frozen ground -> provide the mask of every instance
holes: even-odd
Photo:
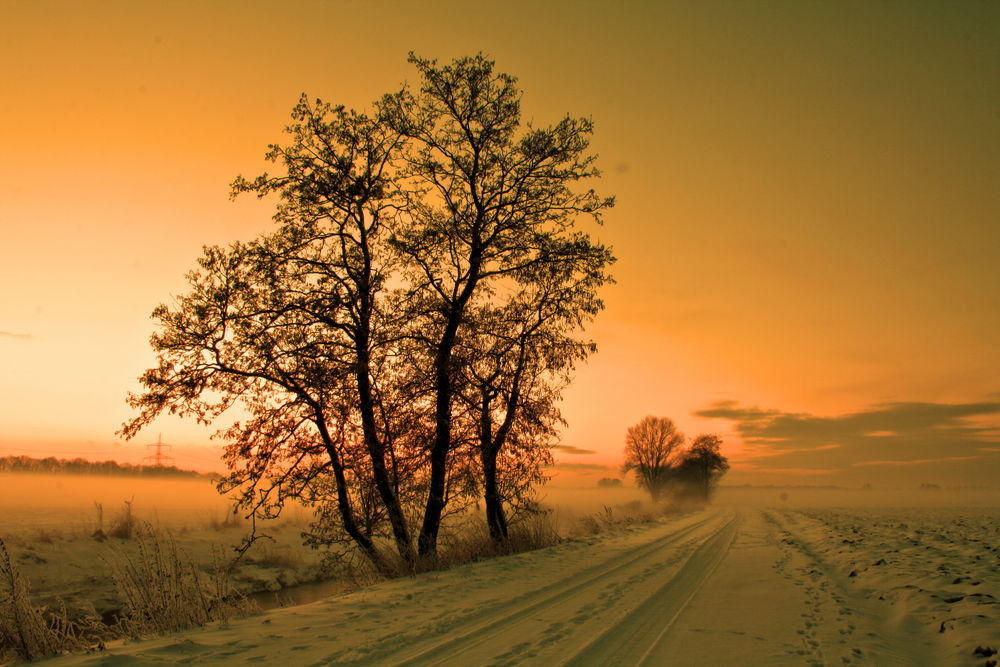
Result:
[[[835,618],[852,636],[869,621],[852,619],[855,614],[835,613],[838,607],[879,620],[885,634],[887,654],[909,658],[901,664],[983,664],[997,657],[973,654],[979,646],[989,650],[1000,648],[1000,609],[997,598],[1000,593],[1000,509],[871,509],[859,508],[848,510],[813,510],[798,512],[773,512],[768,515],[793,559],[784,567],[797,568],[799,581],[814,602],[818,614]]]
[[[56,657],[51,664],[120,665],[169,663],[318,665],[323,664],[670,665],[985,665],[996,656],[983,655],[1000,646],[1000,611],[997,607],[1000,511],[988,507],[927,510],[721,507],[564,543],[551,548],[385,583],[311,604],[275,610],[218,627],[185,632],[153,640],[112,645],[105,653]]]

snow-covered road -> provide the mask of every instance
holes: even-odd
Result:
[[[723,665],[962,664],[942,652],[941,640],[913,617],[889,614],[890,604],[852,578],[823,545],[841,542],[825,525],[796,512],[742,508],[715,508],[655,523],[560,544],[556,547],[385,583],[349,595],[297,607],[279,609],[217,627],[185,632],[154,640],[116,645],[103,654],[59,657],[53,662],[71,664],[154,664],[164,662],[223,664],[258,662],[271,665],[370,664],[379,665]]]

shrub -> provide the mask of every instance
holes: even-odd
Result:
[[[139,522],[133,511],[133,501],[124,501],[122,510],[112,519],[108,535],[123,539],[130,539],[137,533],[139,526]]]

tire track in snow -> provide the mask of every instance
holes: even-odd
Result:
[[[638,570],[651,569],[648,562],[664,556],[665,548],[677,545],[706,526],[719,520],[719,512],[679,528],[628,553],[572,573],[549,585],[486,611],[450,629],[448,636],[429,643],[410,645],[399,654],[376,657],[379,664],[404,665],[431,665],[447,663],[478,664],[482,662],[506,661],[491,646],[499,645],[510,648],[512,637],[527,638],[526,632],[538,635],[536,614],[552,609],[585,605],[597,598],[601,589],[614,585],[616,577],[626,577]],[[511,664],[517,664],[522,658],[535,656],[518,656],[509,655]],[[554,638],[539,637],[540,644],[551,644]]]
[[[689,555],[680,569],[641,604],[562,664],[567,665],[640,665],[649,661],[653,664],[661,664],[659,660],[651,660],[657,647],[669,632],[677,619],[725,557],[735,537],[741,518],[738,514],[706,539]]]

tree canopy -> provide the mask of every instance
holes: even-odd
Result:
[[[410,54],[421,83],[382,96],[365,112],[302,97],[293,109],[288,144],[270,146],[267,155],[279,172],[234,180],[232,193],[276,198],[275,231],[249,242],[206,248],[196,270],[188,274],[189,292],[153,312],[160,328],[151,341],[160,363],[140,377],[145,391],[128,399],[138,413],[122,430],[130,438],[164,411],[211,422],[238,403],[248,416],[221,430],[230,472],[221,489],[238,491],[243,508],[259,516],[275,515],[288,497],[304,498],[322,508],[317,534],[346,536],[382,570],[392,567],[382,545],[389,539],[402,566],[412,570],[420,559],[434,559],[443,517],[483,497],[491,536],[507,539],[508,511],[525,507],[551,456],[548,446],[562,421],[557,404],[576,363],[595,351],[594,344],[578,336],[603,306],[598,289],[610,280],[611,252],[579,227],[581,217],[599,222],[613,200],[579,184],[599,176],[588,143],[594,127],[588,119],[567,117],[545,128],[522,122],[516,78],[496,71],[493,62],[481,54],[443,65]]]

